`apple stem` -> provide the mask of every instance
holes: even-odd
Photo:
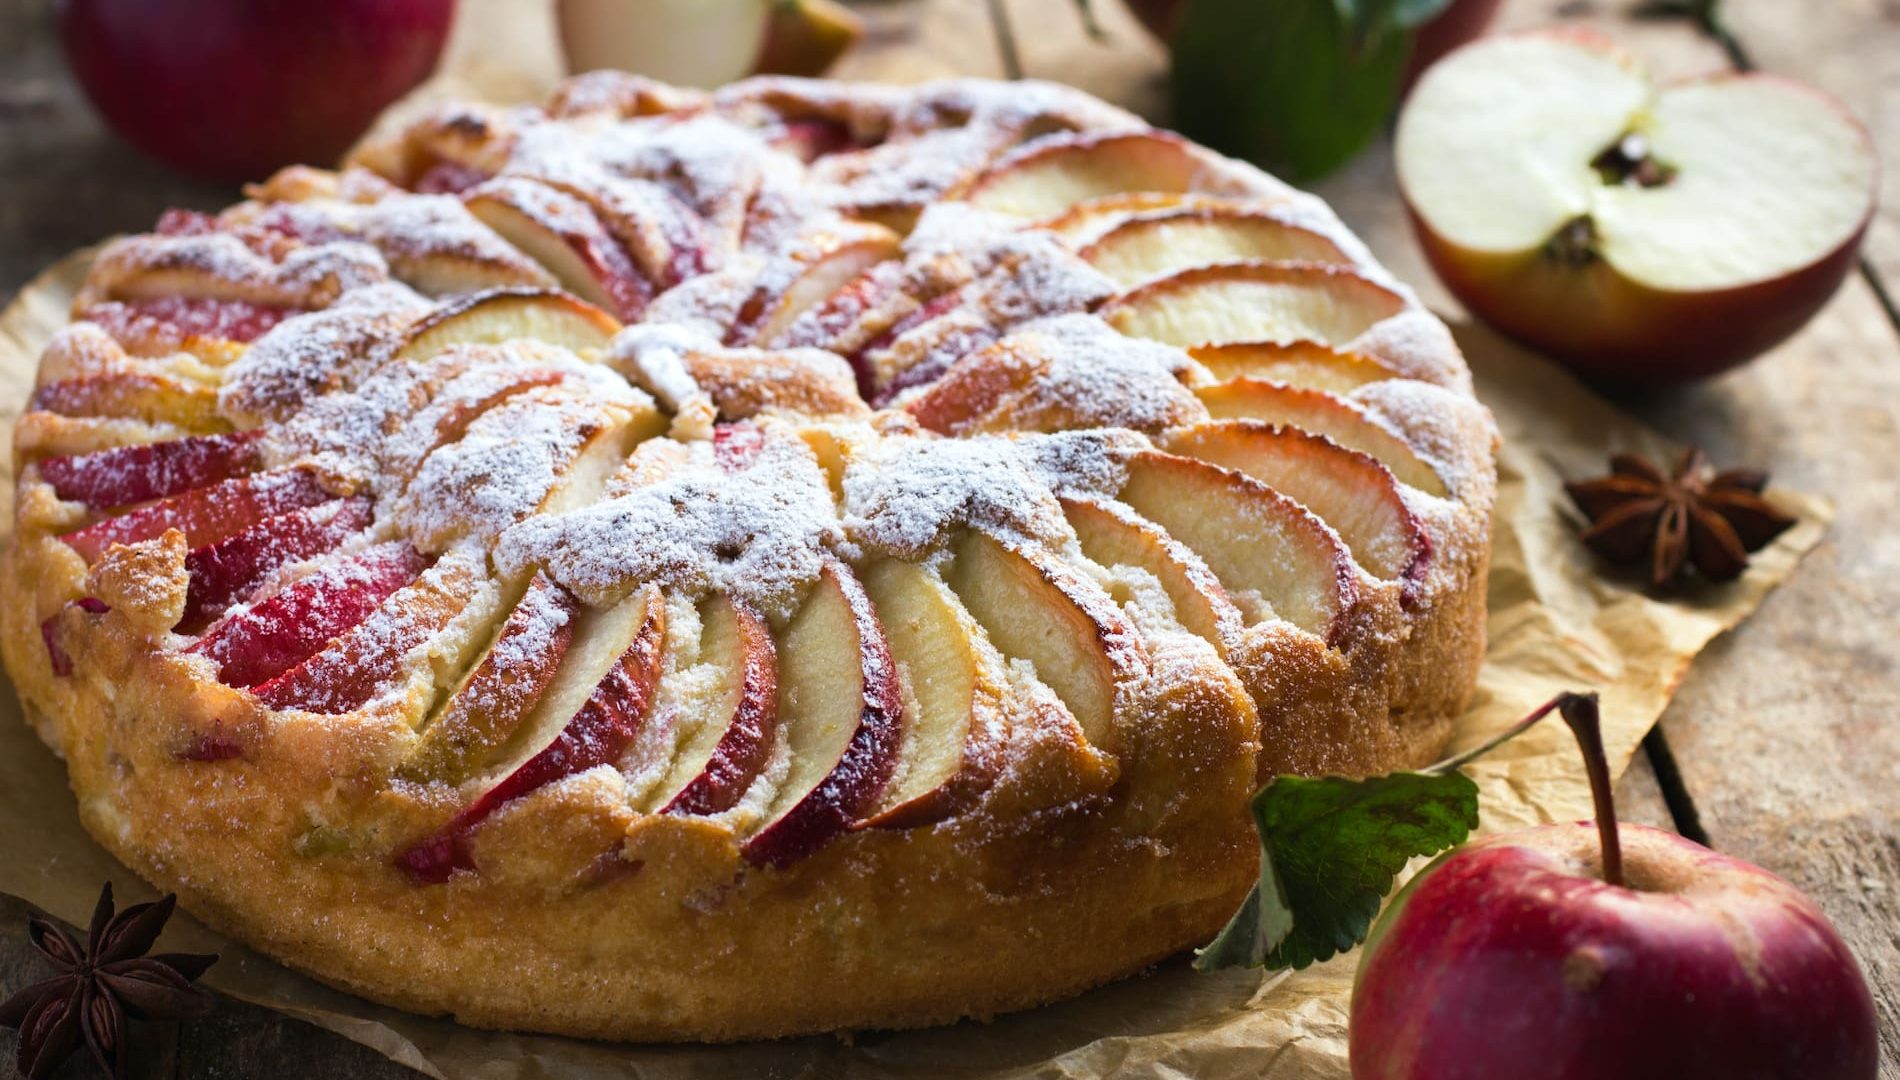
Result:
[[[1502,745],[1536,724],[1552,712],[1558,710],[1566,699],[1577,695],[1566,692],[1554,697],[1537,708],[1525,717],[1483,743],[1425,768],[1423,772],[1435,775],[1444,775],[1456,770]]]
[[[1583,754],[1595,809],[1601,848],[1603,878],[1609,885],[1621,887],[1625,885],[1612,786],[1602,735],[1597,694],[1563,694],[1558,697],[1558,709],[1575,737]]]

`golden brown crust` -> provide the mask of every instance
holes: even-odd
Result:
[[[78,307],[166,295],[322,310],[254,347],[222,341],[215,364],[133,356],[86,324],[49,355],[41,376],[137,373],[222,387],[214,418],[38,408],[17,427],[15,538],[0,564],[0,651],[40,735],[65,758],[84,824],[112,853],[212,925],[328,982],[397,1006],[481,1025],[630,1040],[717,1040],[931,1024],[1037,1005],[1119,977],[1212,937],[1255,879],[1257,849],[1246,806],[1259,778],[1283,771],[1365,773],[1423,764],[1439,753],[1481,661],[1496,434],[1447,335],[1315,204],[1255,172],[1165,139],[1192,166],[1197,195],[1271,204],[1332,239],[1398,313],[1307,365],[1370,439],[1444,492],[1393,485],[1430,548],[1399,579],[1340,561],[1342,610],[1315,634],[1271,614],[1271,597],[1229,595],[1193,552],[1172,547],[1219,616],[1196,632],[1139,565],[1090,561],[1061,514],[1065,500],[1113,500],[1126,457],[1210,416],[1193,389],[1220,378],[1173,346],[1121,340],[1089,319],[1117,290],[1047,235],[981,218],[933,224],[924,208],[1069,131],[1143,131],[1137,120],[1070,91],[953,83],[916,94],[770,79],[705,96],[623,78],[588,77],[565,88],[551,111],[584,124],[720,120],[782,138],[786,121],[821,121],[864,143],[808,170],[866,216],[926,217],[906,249],[780,336],[828,352],[725,347],[741,302],[801,238],[761,253],[709,226],[727,244],[658,302],[680,325],[631,329],[600,357],[535,344],[531,306],[456,326],[440,359],[404,368],[404,333],[446,320],[411,290],[421,279],[471,290],[524,266],[475,235],[469,256],[405,264],[351,240],[242,244],[227,234],[134,238],[107,251]],[[964,613],[983,728],[968,735],[965,770],[894,817],[865,813],[807,857],[775,863],[747,851],[791,752],[781,734],[747,801],[710,815],[657,812],[646,755],[674,750],[644,733],[616,757],[533,787],[456,833],[533,723],[481,730],[486,701],[455,697],[538,572],[580,612],[575,641],[605,634],[603,613],[634,589],[670,605],[656,693],[668,716],[713,711],[695,604],[708,592],[758,590],[779,639],[807,590],[794,544],[760,573],[785,578],[782,595],[741,577],[694,580],[663,561],[609,580],[571,558],[576,532],[537,547],[510,529],[607,503],[628,506],[631,534],[667,519],[635,514],[645,496],[692,489],[740,508],[791,493],[816,492],[809,543],[858,564],[889,556],[916,563],[949,587],[963,529],[988,531],[1023,559],[1022,593],[1052,629],[1101,652],[1113,704],[1099,717],[1064,697],[1082,676],[1038,669],[1001,625]],[[84,557],[61,536],[123,511],[59,499],[41,467],[48,458],[165,441],[262,421],[270,466],[301,465],[375,510],[374,523],[337,549],[355,555],[400,537],[426,551],[435,568],[381,603],[392,621],[334,637],[325,656],[368,671],[378,641],[422,633],[360,704],[270,708],[267,689],[225,686],[198,635],[175,632],[194,584],[190,524]],[[382,203],[440,166],[493,175],[545,121],[527,113],[451,107],[360,156],[389,183],[295,171],[257,188],[226,225],[261,229],[272,204]],[[799,229],[781,178],[752,166],[756,239]],[[431,837],[463,840],[467,865],[429,884],[403,859]],[[329,555],[260,578],[252,600],[317,576]],[[477,729],[450,748],[425,750],[424,730],[447,714]],[[1347,559],[1332,528],[1277,494],[1300,517],[1297,535]],[[439,751],[482,766],[416,768],[417,753]],[[929,670],[899,672],[908,716]],[[739,530],[720,560],[775,539]],[[599,204],[636,198],[607,184]]]

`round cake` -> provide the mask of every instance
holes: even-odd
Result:
[[[179,211],[99,251],[16,429],[16,536],[5,560],[4,659],[41,737],[64,758],[86,827],[116,856],[211,925],[339,988],[477,1025],[637,1040],[719,1040],[931,1024],[1033,1006],[1124,975],[1212,938],[1258,872],[1248,798],[1279,772],[1360,774],[1422,764],[1441,750],[1481,660],[1497,437],[1449,333],[1312,197],[1069,88],[956,80],[906,89],[758,78],[706,94],[600,72],[568,81],[544,108],[447,105],[364,147],[338,172],[293,167],[216,216]]]

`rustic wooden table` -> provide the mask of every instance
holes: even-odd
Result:
[[[1669,435],[1705,446],[1716,461],[1768,465],[1781,483],[1830,496],[1840,512],[1828,539],[1746,624],[1700,657],[1618,791],[1626,817],[1674,828],[1779,872],[1813,895],[1845,934],[1872,981],[1882,1023],[1884,1080],[1900,1080],[1900,746],[1900,406],[1900,106],[1900,3],[1895,0],[1727,0],[1728,42],[1717,41],[1682,19],[1643,14],[1632,0],[1509,0],[1501,29],[1569,22],[1613,34],[1666,73],[1690,73],[1746,64],[1798,76],[1829,89],[1856,109],[1889,159],[1882,210],[1866,242],[1862,266],[1819,317],[1793,340],[1744,370],[1684,391],[1626,402],[1630,409]],[[47,0],[0,0],[0,297],[68,250],[113,232],[144,228],[168,205],[214,210],[234,198],[230,189],[181,181],[143,162],[105,133],[62,68]],[[887,0],[862,5],[871,33],[840,75],[908,81],[944,74],[1026,75],[1067,81],[1163,120],[1166,59],[1112,0],[1095,0],[1108,40],[1090,41],[1062,0]],[[137,1027],[134,1077],[281,1076],[391,1078],[415,1074],[345,1039],[258,1008],[223,1000],[213,1016],[186,1024]],[[1443,311],[1458,311],[1425,267],[1399,212],[1384,142],[1319,189],[1389,265]],[[0,897],[0,997],[42,974],[22,931],[26,905]],[[77,1057],[56,1076],[87,1077],[92,1067]],[[0,1054],[10,1063],[14,1037],[0,1033]]]

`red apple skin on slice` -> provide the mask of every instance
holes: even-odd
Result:
[[[181,344],[193,338],[205,338],[247,344],[286,318],[301,313],[300,309],[251,303],[233,299],[202,297],[162,297],[158,298],[111,301],[90,306],[83,313],[83,318],[102,327],[107,333],[128,346],[166,342]]]
[[[218,411],[217,390],[204,384],[136,372],[114,372],[78,376],[42,384],[31,395],[28,407],[74,417],[99,417],[142,420],[148,423],[169,423],[198,433],[213,433],[230,428]]]
[[[1449,491],[1439,473],[1405,441],[1354,404],[1328,393],[1248,378],[1237,378],[1216,386],[1198,388],[1195,393],[1216,420],[1255,420],[1274,426],[1289,426],[1328,438],[1343,446],[1369,454],[1388,468],[1399,481],[1430,495],[1444,498]]]
[[[266,518],[334,499],[306,469],[258,474],[228,480],[211,487],[195,489],[65,535],[62,539],[90,563],[114,543],[129,544],[157,536],[174,527],[182,530],[190,547],[197,548],[222,540]]]
[[[350,535],[368,527],[373,519],[373,503],[364,496],[278,514],[216,543],[190,551],[185,559],[189,582],[184,612],[178,627],[184,633],[195,632],[244,597],[273,570],[332,550]]]
[[[778,723],[778,678],[776,646],[764,619],[748,602],[727,595],[714,602],[728,605],[736,630],[740,671],[737,703],[702,771],[681,788],[660,811],[667,814],[708,815],[724,812],[738,803],[769,760]]]
[[[786,789],[776,796],[773,818],[741,846],[741,856],[754,865],[782,868],[804,858],[850,828],[876,804],[893,773],[902,739],[903,703],[894,663],[867,593],[854,574],[841,563],[832,563],[784,634],[780,678],[780,719],[794,758]]]
[[[1329,439],[1290,427],[1276,427],[1257,421],[1217,421],[1175,431],[1164,440],[1164,449],[1244,473],[1295,499],[1333,527],[1351,550],[1357,562],[1376,578],[1410,583],[1422,574],[1431,550],[1428,534],[1406,504],[1393,474],[1370,455],[1344,448]]]
[[[186,651],[207,657],[219,665],[218,680],[228,686],[251,687],[275,677],[311,656],[331,639],[359,624],[390,595],[425,571],[433,560],[405,544],[398,542],[378,546],[297,581],[274,594],[215,623]]]
[[[617,761],[647,721],[665,656],[666,609],[656,589],[646,591],[640,625],[627,649],[602,677],[580,707],[548,743],[467,806],[439,832],[398,855],[395,863],[417,884],[443,883],[458,869],[474,869],[468,836],[497,809],[558,780]]]
[[[535,575],[478,664],[453,691],[440,713],[424,729],[416,748],[399,771],[404,778],[420,783],[439,782],[461,784],[520,728],[552,682],[573,639],[578,600],[543,574]]]
[[[258,444],[262,429],[226,435],[200,436],[45,459],[38,462],[39,476],[51,485],[59,499],[81,502],[97,510],[167,497],[254,471],[261,463]]]
[[[470,211],[485,224],[548,269],[568,289],[585,300],[610,311],[623,321],[637,321],[654,294],[653,287],[589,205],[563,191],[529,180],[512,178],[489,181],[464,196]]]

